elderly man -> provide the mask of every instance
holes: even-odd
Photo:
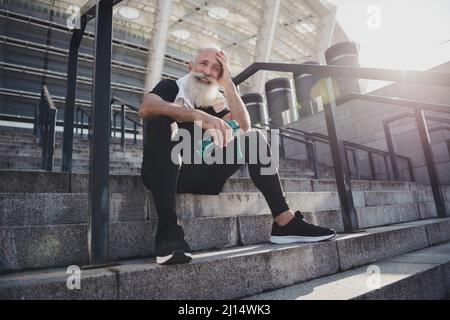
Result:
[[[245,140],[232,135],[233,131],[226,121],[234,119],[240,127],[239,137],[258,140],[266,153],[270,155],[270,146],[260,132],[251,129],[249,114],[231,78],[229,61],[225,53],[220,48],[208,47],[199,50],[193,62],[189,64],[189,74],[177,80],[161,80],[146,97],[139,109],[139,116],[149,122],[142,166],[142,177],[144,185],[152,192],[159,220],[156,236],[156,255],[158,264],[171,264],[187,262],[192,259],[190,248],[184,239],[183,229],[178,223],[175,201],[176,193],[218,194],[228,178],[241,168],[242,163],[230,162],[207,164],[203,163],[197,164],[189,161],[178,163],[173,158],[173,149],[177,142],[173,140],[174,129],[182,128],[193,132],[196,126],[202,130],[210,132],[217,149],[225,150],[229,149],[236,150],[240,148],[230,148],[231,143],[235,146]],[[266,174],[261,173],[268,165],[262,162],[257,151],[256,161],[249,161],[251,148],[243,148],[242,156],[247,164],[250,177],[257,188],[262,192],[274,218],[271,236],[271,243],[315,242],[330,239],[336,235],[334,230],[313,225],[304,221],[300,211],[294,213],[286,202],[277,172]],[[233,207],[226,208],[232,214]],[[223,88],[224,96],[218,89]]]

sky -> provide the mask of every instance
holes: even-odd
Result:
[[[360,64],[364,67],[369,67],[411,70],[425,70],[450,60],[450,0],[328,0],[338,6],[337,20],[351,40],[360,43]],[[369,89],[380,86],[380,82],[371,82]]]

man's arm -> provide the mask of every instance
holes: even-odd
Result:
[[[222,50],[216,54],[218,60],[222,66],[222,77],[218,80],[219,84],[223,88],[230,108],[231,115],[230,117],[238,122],[241,129],[245,131],[249,130],[251,126],[250,117],[248,112],[238,92],[236,87],[232,81],[230,73],[229,59]],[[227,120],[227,114],[223,119]]]
[[[225,121],[219,118],[212,116],[201,110],[188,108],[174,103],[168,102],[164,100],[156,94],[150,93],[145,96],[144,100],[139,109],[138,115],[143,119],[147,119],[162,115],[167,116],[178,122],[197,122],[204,130],[209,130],[214,138],[214,143],[221,146],[225,146],[232,136],[232,129]]]
[[[194,109],[187,108],[174,103],[167,102],[157,95],[152,93],[148,93],[145,97],[139,109],[138,115],[143,119],[147,119],[162,115],[171,117],[173,119],[178,122],[186,121],[187,122],[192,122],[198,119]]]
[[[249,114],[233,82],[230,82],[228,85],[224,86],[224,90],[230,109],[230,113],[223,118],[226,120],[231,119],[235,119],[239,124],[240,128],[244,131],[250,130],[251,124]]]

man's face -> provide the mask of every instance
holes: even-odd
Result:
[[[212,79],[216,81],[220,79],[222,71],[222,66],[216,57],[217,49],[208,48],[200,51],[194,63],[191,71],[195,73],[203,73],[204,77],[195,77],[199,82],[205,85],[209,85],[212,83]]]

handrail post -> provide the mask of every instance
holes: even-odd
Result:
[[[123,104],[121,104],[121,147],[122,151],[125,150],[125,105]]]
[[[356,152],[354,149],[350,149],[350,150],[352,154],[352,159],[354,163],[355,169],[356,179],[360,179],[360,173],[359,168],[358,161],[357,157]]]
[[[386,142],[387,142],[388,152],[389,150],[391,164],[394,178],[395,181],[400,181],[400,177],[399,172],[398,165],[396,160],[394,146],[391,131],[390,132],[389,122],[384,122],[383,124]]]
[[[38,135],[39,127],[39,103],[37,103],[39,102],[35,103],[34,114],[33,130],[33,134],[36,136]]]
[[[319,179],[319,168],[318,164],[317,149],[315,143],[312,141],[311,149],[312,153],[312,157],[314,173],[314,177],[315,179]]]
[[[345,144],[344,142],[343,145],[345,157],[345,161],[349,176],[350,180],[352,177],[352,173],[350,165],[350,162],[348,156],[348,152],[349,150]]]
[[[415,112],[416,121],[419,132],[419,135],[424,155],[431,186],[436,207],[437,212],[439,217],[443,218],[447,217],[445,202],[441,191],[440,186],[439,178],[435,164],[433,152],[431,147],[430,140],[423,109],[416,109]]]
[[[338,131],[335,124],[335,119],[336,105],[330,77],[327,80],[327,89],[330,102],[329,104],[325,104],[324,108],[324,112],[329,139],[335,174],[336,183],[339,197],[344,228],[344,232],[352,232],[358,229],[358,222],[352,194],[351,182],[348,171],[345,164],[345,148],[343,142],[339,137]]]
[[[80,135],[81,139],[83,137],[84,129],[84,114],[83,110],[80,109],[81,117],[81,124]]]
[[[311,143],[306,145],[308,160],[309,160],[309,164],[312,165],[314,173],[314,178],[317,179],[319,178],[318,170],[317,157],[317,152],[315,147],[315,143],[312,140],[309,134],[305,134],[305,140],[310,142]]]
[[[46,170],[47,151],[48,147],[48,142],[49,134],[48,136],[49,119],[49,115],[48,108],[44,108],[44,102],[42,102],[42,109],[41,107],[42,115],[42,120],[41,124],[42,128],[41,139],[42,150],[41,163],[41,169]]]
[[[376,173],[374,163],[373,154],[372,152],[368,152],[368,155],[370,167],[372,175],[372,179],[375,181],[377,180],[376,177]]]
[[[392,181],[391,175],[390,172],[389,163],[387,159],[388,156],[386,155],[384,155],[383,158],[385,166],[387,177],[388,180],[391,181]]]
[[[412,162],[410,158],[407,158],[408,166],[410,175],[410,179],[413,183],[415,180],[414,172],[412,166]]]
[[[44,94],[44,90],[45,89],[41,88],[41,94],[39,102],[39,112],[38,119],[39,117],[38,136],[38,140],[40,145],[44,145],[43,144],[45,125],[45,117],[46,111],[45,107]]]
[[[55,140],[56,114],[57,111],[52,98],[51,97],[45,84],[42,88],[42,108],[44,117],[43,118],[43,131],[42,138],[43,136],[42,151],[42,160],[41,165],[42,169],[49,171],[53,171],[53,160]]]
[[[47,139],[46,148],[45,170],[49,171],[53,171],[54,155],[55,137],[56,119],[56,115],[57,111],[53,108],[49,108],[48,127],[46,141]]]
[[[113,113],[113,137],[116,138],[117,124],[117,113],[115,110]]]
[[[94,52],[93,90],[92,101],[93,110],[92,115],[93,134],[90,144],[90,164],[89,197],[88,203],[89,211],[88,238],[88,243],[90,262],[91,265],[103,264],[109,261],[109,167],[109,147],[111,125],[110,107],[111,91],[110,87],[111,81],[112,25],[113,1],[109,0],[99,0],[96,5],[95,47]]]
[[[81,28],[73,31],[70,44],[67,72],[67,85],[66,98],[64,112],[64,125],[62,145],[62,161],[61,172],[72,172],[73,141],[74,119],[76,91],[77,80],[78,60],[79,48],[87,21],[86,16],[81,16]]]

